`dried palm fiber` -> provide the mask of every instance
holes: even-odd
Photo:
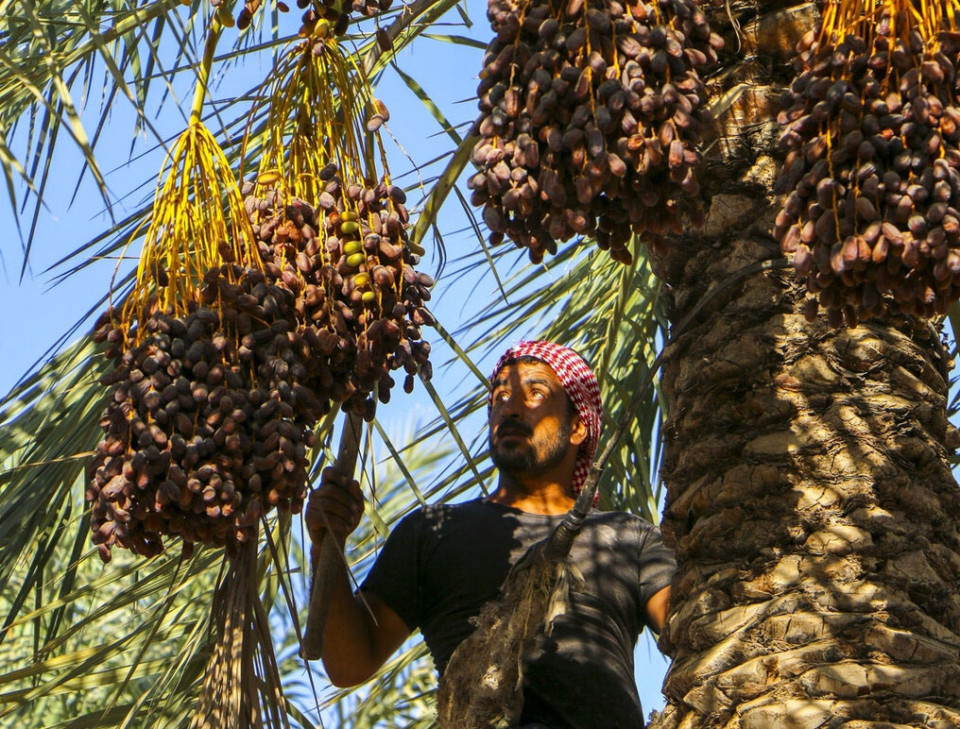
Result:
[[[312,37],[293,46],[280,60],[265,84],[268,107],[265,139],[259,150],[259,171],[255,180],[247,183],[245,203],[268,278],[294,295],[298,335],[309,345],[310,363],[305,382],[321,401],[340,403],[344,410],[371,418],[377,398],[386,403],[395,382],[392,373],[403,368],[405,390],[412,390],[415,374],[430,377],[429,344],[423,340],[421,327],[436,322],[426,307],[433,279],[413,269],[420,257],[412,251],[407,232],[409,217],[404,190],[391,183],[384,150],[373,118],[385,115],[385,107],[372,97],[365,77],[331,34],[329,23],[319,21]]]
[[[300,381],[306,372],[310,349],[295,337],[294,298],[266,280],[235,178],[224,155],[199,119],[206,76],[201,75],[190,124],[164,160],[133,288],[121,305],[103,314],[93,338],[107,342],[106,354],[114,365],[102,380],[110,389],[101,424],[105,434],[88,466],[87,498],[91,503],[92,536],[103,560],[109,561],[114,544],[151,557],[164,550],[164,536],[180,536],[187,556],[196,541],[232,549],[249,539],[259,518],[271,508],[299,510],[305,495],[306,451],[313,444],[311,429],[323,405]],[[221,25],[214,20],[204,58],[210,63]]]
[[[835,326],[891,311],[910,312],[929,317],[944,313],[949,303],[960,296],[960,114],[956,68],[960,55],[956,0],[914,3],[909,0],[847,0],[826,5],[818,26],[801,39],[795,64],[798,75],[783,97],[779,122],[786,126],[780,145],[787,154],[779,190],[787,194],[774,230],[810,292],[806,312],[812,320],[822,306]]]
[[[618,261],[632,260],[627,245],[636,231],[647,244],[662,245],[666,234],[681,232],[684,220],[699,221],[704,213],[696,172],[702,128],[711,120],[705,105],[706,91],[697,71],[714,62],[722,41],[710,28],[696,0],[656,0],[650,3],[613,0],[569,0],[559,3],[536,0],[493,0],[487,13],[496,35],[487,48],[478,93],[481,113],[474,130],[481,136],[471,158],[479,170],[470,180],[473,204],[484,207],[483,216],[495,244],[509,237],[536,262],[575,235],[591,236]]]
[[[255,534],[226,560],[212,602],[212,624],[216,633],[212,652],[208,660],[199,701],[189,729],[246,729],[256,727],[288,727],[278,665],[272,646],[268,617],[257,591],[257,538]]]

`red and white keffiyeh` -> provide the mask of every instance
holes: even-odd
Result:
[[[603,415],[599,386],[595,375],[581,356],[571,349],[548,341],[523,341],[509,349],[501,356],[491,376],[491,383],[504,366],[523,357],[531,357],[543,362],[553,370],[587,429],[587,437],[580,447],[576,461],[572,484],[574,493],[579,493],[587,478],[599,441]]]

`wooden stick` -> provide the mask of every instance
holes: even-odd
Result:
[[[302,650],[303,657],[307,660],[315,660],[321,658],[323,642],[323,634],[330,604],[330,591],[333,576],[343,558],[334,543],[323,549],[326,536],[316,545],[319,553],[316,569],[314,573]],[[362,425],[362,416],[349,412],[344,422],[334,467],[339,473],[353,477],[355,471]]]

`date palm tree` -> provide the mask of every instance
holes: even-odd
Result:
[[[960,722],[960,495],[949,469],[957,434],[947,419],[950,353],[934,324],[902,314],[840,330],[803,318],[803,295],[771,234],[777,209],[778,97],[790,81],[793,46],[817,16],[813,5],[727,3],[710,17],[728,45],[711,77],[717,137],[707,146],[703,183],[709,202],[705,223],[682,236],[669,255],[650,256],[638,246],[629,265],[617,264],[587,242],[565,246],[543,266],[524,265],[519,252],[487,246],[457,183],[469,160],[474,105],[442,107],[432,101],[429,78],[415,76],[413,54],[428,55],[437,39],[459,45],[478,69],[483,7],[422,0],[382,15],[380,44],[370,20],[355,25],[356,57],[377,84],[400,83],[418,98],[438,125],[434,154],[403,179],[422,196],[415,220],[417,238],[443,267],[436,289],[435,384],[423,383],[420,399],[433,409],[416,435],[390,436],[389,409],[372,425],[368,455],[387,454],[394,467],[364,462],[372,520],[348,551],[360,575],[390,524],[419,502],[457,497],[491,482],[482,440],[482,380],[492,354],[520,336],[549,336],[577,346],[597,366],[611,422],[619,420],[650,372],[661,366],[601,484],[604,506],[630,509],[656,521],[661,485],[667,489],[663,525],[680,563],[671,615],[660,644],[675,658],[664,688],[668,707],[653,720],[657,727],[957,726]],[[90,545],[82,466],[97,442],[104,364],[82,323],[4,399],[0,413],[0,615],[0,719],[29,726],[190,726],[215,633],[210,610],[223,561],[217,550],[201,549],[187,560],[176,546],[150,560],[122,555],[103,568]],[[64,246],[55,276],[70,276],[120,252],[149,214],[149,200],[121,214],[159,164],[139,157],[163,149],[182,126],[197,73],[213,72],[203,116],[237,167],[242,136],[261,129],[249,113],[263,75],[299,24],[271,1],[246,3],[255,21],[247,31],[225,29],[212,66],[201,53],[211,15],[225,21],[240,5],[176,2],[13,0],[1,4],[0,117],[5,134],[0,149],[26,268],[41,240],[43,206],[60,171],[57,161],[79,149],[85,165],[78,189],[97,191],[114,220],[84,246]],[[414,642],[359,694],[330,693],[318,671],[304,671],[296,653],[306,594],[300,521],[275,519],[259,553],[258,598],[269,614],[279,672],[264,680],[281,688],[277,725],[318,726],[321,706],[343,726],[427,726],[432,683]],[[141,133],[121,176],[102,164],[110,139],[132,127]],[[319,427],[323,445],[336,425],[332,416]],[[314,469],[332,454],[320,447]],[[441,352],[455,363],[441,370]],[[120,265],[115,287],[130,268]]]
[[[900,314],[841,329],[803,318],[803,293],[770,233],[780,205],[771,188],[781,161],[775,120],[781,92],[790,84],[794,43],[814,26],[815,6],[766,4],[727,6],[741,58],[715,77],[719,126],[707,180],[713,196],[704,228],[675,255],[657,262],[671,322],[684,322],[663,352],[663,382],[669,409],[663,477],[668,487],[663,527],[680,563],[671,618],[660,643],[674,657],[664,688],[669,703],[652,727],[806,727],[951,726],[960,721],[960,595],[958,591],[960,492],[951,471],[951,455],[958,444],[957,431],[947,418],[951,357],[934,323]]]

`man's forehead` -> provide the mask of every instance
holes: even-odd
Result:
[[[536,380],[545,381],[559,389],[564,389],[558,377],[552,368],[544,362],[535,360],[521,360],[506,363],[498,372],[493,381],[494,386],[506,383],[512,380],[527,381]]]

